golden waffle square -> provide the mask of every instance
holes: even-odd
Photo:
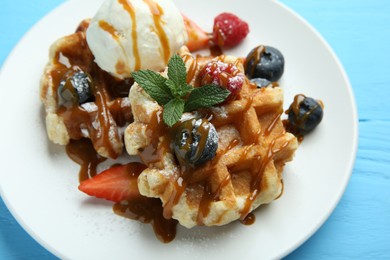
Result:
[[[198,117],[207,117],[216,128],[219,138],[216,156],[210,161],[198,167],[189,169],[179,165],[170,144],[170,135],[161,119],[162,108],[135,83],[131,88],[129,96],[134,117],[134,122],[129,125],[125,132],[125,143],[127,151],[130,155],[139,155],[148,168],[143,171],[138,179],[138,188],[142,195],[161,199],[164,209],[164,217],[177,219],[181,225],[190,228],[196,225],[204,225],[208,226],[223,225],[238,219],[244,220],[253,210],[262,204],[270,203],[281,195],[283,188],[282,170],[286,162],[292,160],[294,153],[298,146],[298,141],[294,135],[287,133],[280,118],[283,112],[283,90],[277,86],[258,89],[246,80],[242,89],[236,100],[210,109],[201,110],[194,113],[184,113],[182,120]],[[242,59],[223,55],[216,57],[193,57],[184,46],[179,53],[185,62],[187,70],[187,82],[196,85],[198,73],[206,63],[212,60],[217,60],[227,63],[234,63],[242,73],[243,71]]]
[[[91,52],[87,44],[85,34],[89,24],[89,20],[84,20],[79,26],[75,33],[57,40],[50,48],[49,61],[41,78],[40,97],[45,107],[46,115],[46,126],[49,139],[57,144],[64,145],[68,144],[72,140],[78,140],[82,138],[89,138],[97,152],[104,157],[116,158],[122,153],[123,147],[123,127],[127,126],[132,120],[132,114],[128,94],[129,89],[133,83],[132,79],[122,80],[118,80],[99,68],[94,61],[94,57]],[[91,79],[91,97],[85,102],[81,104],[74,104],[70,106],[61,105],[59,94],[58,95],[60,85],[76,72],[82,72],[88,74]]]

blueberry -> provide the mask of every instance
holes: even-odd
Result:
[[[261,88],[271,86],[273,86],[273,83],[266,79],[262,78],[254,78],[249,81],[257,86],[257,88]]]
[[[73,74],[68,75],[66,78],[61,81],[57,91],[59,99],[59,105],[67,107],[85,103],[90,99],[92,95],[91,90],[91,85],[92,81],[89,75],[84,72],[80,71]]]
[[[218,147],[218,136],[215,127],[206,119],[192,119],[183,122],[179,125],[175,136],[173,145],[176,156],[181,164],[189,165],[193,167],[200,165],[214,158]]]
[[[323,110],[322,103],[310,97],[307,97],[303,95],[298,95],[294,97],[294,101],[291,105],[288,111],[288,120],[293,128],[301,134],[306,134],[316,128],[321,121],[323,117]]]
[[[247,57],[244,65],[246,74],[249,79],[258,78],[264,78],[272,82],[276,82],[282,77],[284,70],[284,58],[281,52],[277,49],[273,47],[260,45],[251,50]]]

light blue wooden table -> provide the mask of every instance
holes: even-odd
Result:
[[[287,259],[390,259],[390,0],[282,0],[280,1],[293,9],[311,23],[320,32],[333,48],[344,66],[350,78],[358,105],[359,119],[359,148],[353,174],[345,193],[336,209],[323,226],[308,241],[287,257]],[[28,29],[48,12],[65,0],[41,0],[37,1],[19,0],[2,0],[0,6],[0,64],[1,66],[14,46]],[[18,225],[0,198],[0,259],[51,259],[56,258],[39,245]],[[8,86],[0,86],[1,89]]]

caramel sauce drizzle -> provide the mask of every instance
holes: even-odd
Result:
[[[300,111],[300,105],[304,100],[306,97],[306,96],[302,94],[299,94],[294,97],[294,100],[290,107],[298,120],[297,124],[300,125],[304,124],[309,116],[316,110],[318,106],[324,107],[324,106],[321,100],[320,102],[319,100],[318,105],[314,106],[311,110],[307,111],[304,115],[300,117],[298,116]]]
[[[142,162],[146,165],[154,164],[160,162],[168,148],[167,145],[170,145],[166,142],[161,143],[161,150],[159,147],[159,137],[166,135],[163,133],[167,132],[166,127],[162,121],[162,111],[155,111],[151,117],[151,121],[148,124],[145,132],[148,140],[150,140],[150,144],[146,147],[138,152],[138,156],[141,158]]]
[[[98,132],[96,136],[99,137],[94,140],[96,145],[99,147],[107,147],[109,157],[114,158],[118,156],[115,151],[111,143],[110,137],[111,133],[115,132],[115,126],[112,124],[109,113],[109,110],[106,104],[108,103],[106,95],[102,93],[105,90],[101,88],[100,91],[96,91],[95,96],[96,100],[95,102],[98,108],[98,114],[97,118],[100,126]]]
[[[139,55],[138,43],[137,24],[136,16],[134,7],[130,2],[129,0],[118,0],[118,1],[124,8],[128,13],[130,16],[132,20],[132,31],[133,49],[133,53],[135,60],[134,70],[137,71],[140,69],[141,65],[140,54]]]
[[[283,123],[287,131],[291,133],[296,136],[300,144],[303,141],[304,137],[304,133],[303,133],[298,129],[300,128],[304,125],[307,120],[308,117],[316,110],[318,106],[321,106],[321,108],[324,108],[324,104],[321,100],[317,100],[318,104],[319,105],[315,106],[310,110],[305,113],[301,116],[300,115],[300,106],[306,97],[305,95],[301,94],[297,94],[294,98],[293,102],[290,106],[289,109],[286,110],[285,114],[289,114],[291,110],[295,115],[296,120],[295,124],[299,127],[297,127],[293,125],[287,120],[283,120]]]
[[[110,24],[104,20],[100,20],[98,23],[100,28],[101,28],[108,33],[117,41],[119,40],[119,34],[117,30]]]
[[[154,1],[152,0],[144,0],[144,2],[148,5],[153,16],[154,23],[155,27],[157,30],[156,32],[159,38],[162,48],[161,50],[163,53],[164,60],[166,64],[167,64],[170,57],[170,47],[168,38],[163,28],[163,24],[162,17],[164,13],[164,11],[160,5]]]
[[[252,179],[250,190],[251,195],[247,197],[244,208],[241,212],[241,220],[245,219],[250,212],[253,203],[257,197],[261,190],[261,183],[265,169],[268,165],[278,153],[288,146],[289,142],[285,142],[279,149],[274,149],[275,142],[277,138],[272,140],[267,153],[263,159],[259,155],[254,162],[254,171],[251,173],[256,175]]]
[[[171,179],[172,188],[171,193],[169,199],[163,206],[163,214],[164,218],[168,219],[172,218],[173,214],[172,210],[174,206],[178,203],[181,197],[187,186],[187,181],[185,181],[183,177],[179,177],[178,179],[172,180]],[[180,185],[179,183],[180,179],[182,183]]]
[[[99,24],[100,28],[107,32],[107,33],[111,35],[114,40],[117,41],[124,54],[125,57],[127,57],[127,53],[126,50],[120,40],[120,33],[110,24],[104,20],[100,20],[98,24]],[[128,65],[122,60],[118,60],[115,67],[117,74],[122,75],[130,74],[130,69]]]
[[[198,66],[196,58],[195,58],[190,54],[186,54],[182,56],[182,58],[184,62],[187,66],[187,71],[186,82],[189,83],[194,79],[196,71]],[[190,65],[189,66],[187,65],[190,61]]]
[[[228,173],[215,190],[213,191],[212,187],[209,185],[209,181],[205,179],[205,181],[202,185],[204,188],[203,194],[200,202],[199,207],[197,219],[197,224],[200,225],[204,225],[204,218],[207,217],[210,211],[210,207],[211,203],[220,200],[221,192],[224,188],[224,187],[230,183],[231,177],[229,173]]]
[[[253,64],[255,64],[259,63],[260,60],[262,55],[264,54],[265,50],[265,46],[261,45],[257,47],[256,47],[253,52],[246,60],[253,60]],[[252,66],[251,71],[248,73],[246,74],[253,75],[254,73],[255,66]],[[243,66],[247,67],[246,64]]]
[[[280,114],[276,114],[274,118],[265,130],[264,133],[265,136],[268,136],[272,131],[276,125],[282,114],[281,112]]]

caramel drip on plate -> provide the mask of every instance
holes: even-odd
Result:
[[[79,181],[81,182],[87,179],[91,178],[96,175],[96,168],[98,164],[106,160],[106,158],[100,156],[96,152],[90,140],[88,139],[82,139],[77,141],[73,140],[66,146],[66,151],[69,157],[75,162],[81,166],[79,173]]]
[[[154,198],[149,198],[141,196],[137,198],[130,201],[125,201],[115,204],[113,208],[114,212],[119,215],[130,219],[137,220],[143,223],[150,223],[153,227],[156,236],[161,242],[167,243],[171,241],[175,238],[176,234],[176,227],[178,223],[177,220],[171,219],[167,219],[163,217],[163,210],[160,199]]]
[[[137,71],[140,69],[141,65],[140,54],[139,55],[138,43],[137,24],[136,16],[134,7],[130,2],[129,0],[118,0],[118,1],[124,8],[128,13],[130,16],[132,20],[132,33],[133,49],[133,53],[135,60],[134,70]]]
[[[254,214],[253,213],[249,213],[245,218],[241,219],[240,220],[241,223],[245,225],[251,225],[255,222],[256,218]]]
[[[152,0],[144,0],[144,2],[148,5],[153,16],[153,19],[155,27],[157,31],[156,32],[159,38],[161,44],[163,55],[164,60],[166,64],[167,64],[170,57],[170,49],[169,40],[166,33],[163,28],[164,22],[162,19],[163,13],[164,15],[164,11],[162,8],[159,4]]]
[[[130,219],[137,220],[143,223],[148,223],[152,225],[156,236],[159,240],[165,243],[172,241],[176,234],[177,221],[173,219],[167,219],[163,217],[163,209],[161,201],[155,198],[148,198],[139,194],[137,183],[138,176],[146,169],[145,165],[137,163],[128,163],[126,168],[131,177],[133,185],[131,187],[136,190],[133,197],[123,201],[116,203],[113,207],[114,212],[119,215]]]

